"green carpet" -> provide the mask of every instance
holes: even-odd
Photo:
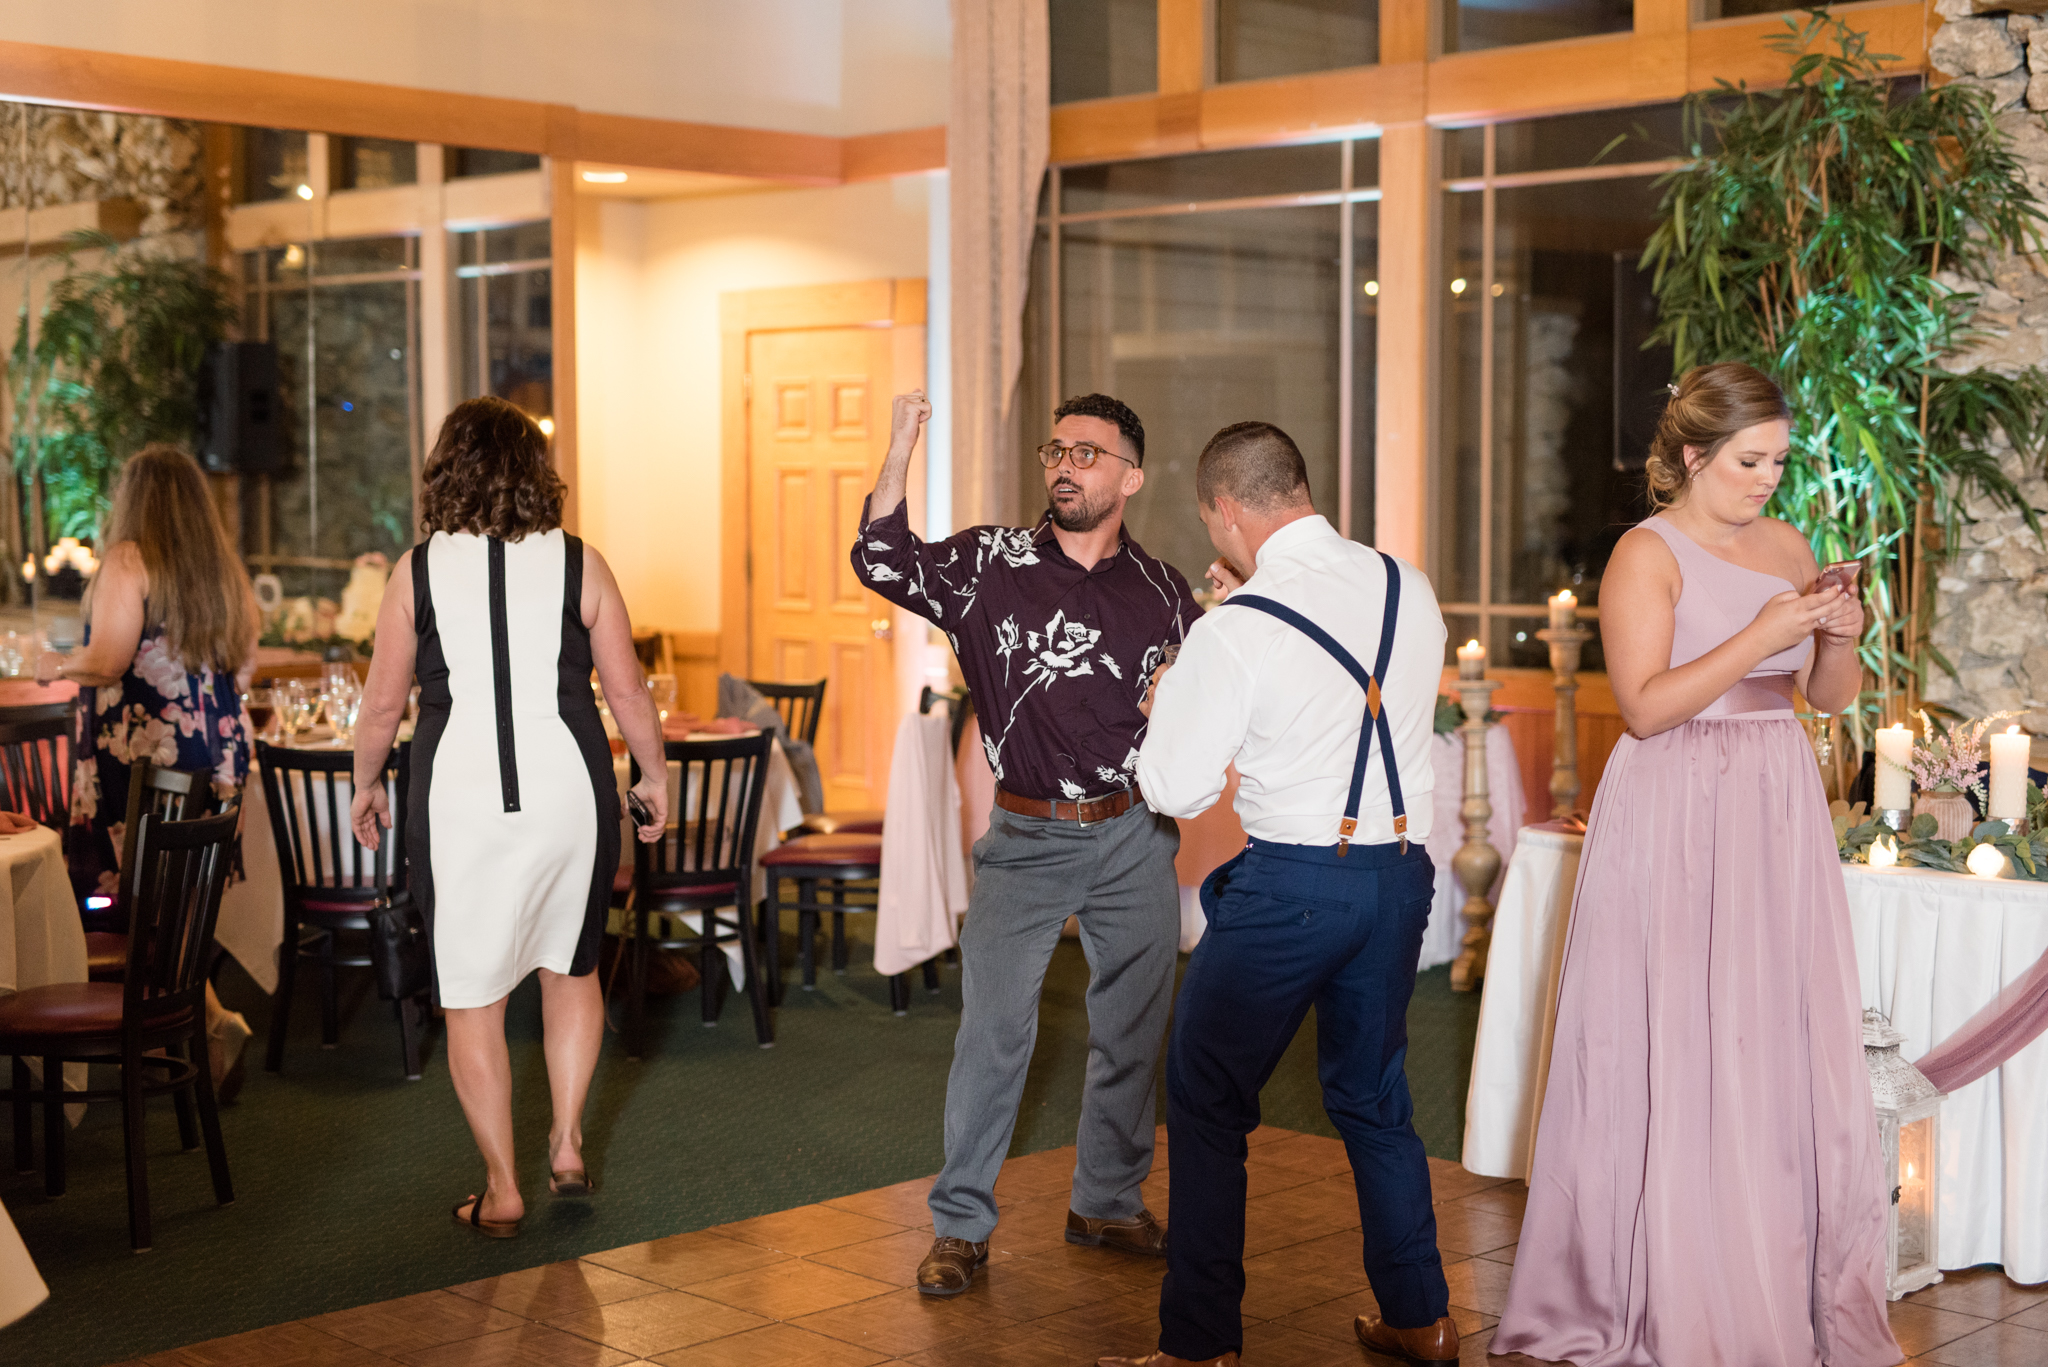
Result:
[[[237,1202],[215,1207],[203,1152],[180,1153],[170,1103],[154,1104],[149,1129],[155,1250],[140,1256],[128,1252],[118,1109],[96,1104],[69,1141],[70,1192],[54,1202],[43,1195],[40,1175],[0,1174],[0,1195],[52,1290],[51,1301],[0,1334],[0,1363],[91,1367],[227,1334],[463,1282],[929,1175],[940,1165],[943,1092],[960,1002],[956,969],[935,998],[914,987],[910,1016],[895,1018],[863,938],[870,923],[855,917],[852,971],[786,997],[774,1050],[756,1049],[745,1000],[730,998],[715,1029],[701,1026],[697,996],[655,1002],[656,1038],[645,1061],[632,1064],[609,1038],[586,1117],[587,1159],[603,1190],[595,1203],[549,1203],[538,1160],[548,1121],[537,986],[529,979],[507,1010],[530,1216],[520,1239],[486,1242],[453,1227],[447,1209],[482,1178],[438,1045],[419,1083],[402,1081],[395,1022],[360,974],[344,978],[344,1028],[339,1049],[320,1049],[313,998],[302,997],[281,1076],[252,1067],[240,1100],[222,1114]],[[1076,942],[1061,942],[1046,983],[1038,1043],[1011,1152],[1027,1154],[1073,1142],[1086,1057],[1085,962]],[[1455,1159],[1461,1143],[1466,1080],[1479,1000],[1449,991],[1447,969],[1422,974],[1409,1016],[1416,1123],[1431,1155]],[[1267,1123],[1333,1136],[1320,1104],[1311,1016],[1261,1097]],[[232,969],[222,995],[264,1034],[268,1001]]]

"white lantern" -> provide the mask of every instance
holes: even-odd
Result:
[[[1910,1063],[1899,1056],[1898,1047],[1905,1039],[1881,1012],[1866,1010],[1863,1016],[1863,1042],[1878,1123],[1890,1199],[1888,1226],[1887,1291],[1891,1301],[1944,1279],[1937,1266],[1939,1118],[1943,1095]]]

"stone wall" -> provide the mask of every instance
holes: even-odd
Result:
[[[154,117],[8,103],[0,105],[0,208],[18,208],[26,199],[36,207],[112,199],[134,199],[141,207],[143,236],[195,230],[202,226],[203,169],[200,124]],[[23,117],[28,121],[24,158]]]
[[[1927,697],[1971,716],[2014,710],[2032,733],[2048,733],[2048,547],[2027,528],[2021,516],[1977,505],[1969,510],[1979,521],[1964,528],[1957,554],[1939,578],[1933,642],[1957,668],[1958,679],[1930,669]],[[1947,21],[1930,42],[1929,57],[1939,72],[1991,91],[2000,124],[2012,139],[2034,193],[2048,203],[2048,123],[2039,111],[2048,110],[2048,19],[1973,0],[1940,0],[1937,8]],[[1958,367],[1985,365],[2004,370],[2048,364],[2048,267],[2038,257],[2010,256],[1998,262],[1989,281],[1968,281],[1951,275],[1948,283],[1983,295],[1977,323],[1990,335],[1953,360]],[[2048,484],[2037,461],[2029,475],[2001,436],[1994,446],[2035,507],[2048,509]]]

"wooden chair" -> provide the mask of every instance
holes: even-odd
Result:
[[[832,970],[843,974],[849,965],[844,916],[850,912],[874,912],[877,908],[882,839],[880,833],[807,835],[771,849],[761,860],[769,877],[764,922],[768,930],[768,979],[776,1002],[781,998],[779,926],[782,908],[797,909],[801,986],[814,991],[816,979],[815,940],[822,914],[832,915]],[[909,1002],[908,974],[895,974],[890,979],[891,1007],[897,1015],[907,1014]],[[934,992],[940,989],[936,958],[922,965],[925,988]],[[780,886],[785,878],[798,885],[794,900],[783,900]]]
[[[748,685],[771,703],[782,718],[785,731],[793,739],[815,746],[822,713],[822,701],[828,681],[822,679],[813,684],[793,684],[748,680]]]
[[[211,773],[161,767],[144,757],[131,765],[120,867],[124,872],[134,867],[142,818],[151,815],[161,821],[182,821],[213,813],[217,806]],[[91,981],[122,982],[128,958],[128,932],[124,930],[88,930],[86,934],[89,976]],[[103,909],[101,915],[110,915],[124,928],[130,919],[124,896],[114,907]]]
[[[855,810],[839,813],[812,813],[805,816],[799,828],[804,834],[823,835],[881,835],[886,813],[872,810]],[[941,693],[927,686],[921,691],[919,712],[927,715],[935,704],[944,702],[949,708],[951,743],[949,752],[957,755],[966,723],[973,711],[970,697],[964,689]]]
[[[752,920],[754,853],[772,736],[765,732],[731,739],[663,742],[666,761],[681,766],[678,805],[661,840],[647,844],[634,839],[633,884],[626,910],[631,935],[626,1038],[630,1058],[644,1056],[647,956],[651,949],[696,949],[698,956],[704,1025],[716,1025],[728,976],[722,945],[738,941],[758,1043],[767,1048],[774,1040],[755,954],[755,928]],[[689,936],[681,915],[697,914],[699,929]],[[630,767],[631,782],[640,781],[637,760]]]
[[[371,966],[367,943],[361,953],[340,954],[336,939],[343,933],[369,934],[372,916],[388,896],[394,913],[417,915],[407,890],[386,876],[389,869],[403,869],[410,745],[393,750],[385,771],[394,823],[374,853],[357,842],[348,820],[354,758],[351,752],[290,749],[259,742],[257,752],[284,892],[285,927],[265,1067],[280,1072],[299,962],[310,959],[321,973],[322,1046],[336,1047],[340,1030],[336,969]],[[395,1003],[404,1071],[408,1081],[420,1078],[424,1037],[433,1015],[425,993]]]
[[[42,824],[61,831],[69,821],[73,738],[78,702],[74,700],[0,708],[0,807],[23,813]]]
[[[15,1168],[25,1171],[31,1162],[30,1104],[43,1103],[45,1188],[52,1197],[65,1191],[65,1106],[68,1102],[119,1098],[123,1115],[131,1244],[139,1252],[151,1246],[144,1102],[149,1096],[173,1093],[183,1146],[188,1152],[204,1139],[217,1201],[224,1206],[234,1200],[217,1113],[205,1037],[205,986],[214,929],[232,857],[238,815],[232,812],[181,822],[143,817],[134,862],[123,874],[133,915],[124,983],[67,983],[28,988],[0,1002],[0,1052],[14,1055],[12,1087],[0,1095],[12,1103]],[[79,1092],[63,1087],[63,1064],[83,1061],[119,1065],[120,1086]],[[31,1088],[26,1059],[42,1058],[42,1087]]]

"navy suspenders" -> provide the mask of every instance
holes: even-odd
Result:
[[[1378,732],[1393,814],[1393,826],[1403,854],[1407,854],[1406,816],[1389,723],[1382,700],[1381,682],[1387,676],[1397,621],[1401,581],[1397,561],[1382,551],[1387,577],[1384,612],[1375,667],[1370,676],[1338,641],[1299,612],[1275,601],[1255,595],[1234,594],[1224,599],[1222,606],[1240,605],[1264,612],[1300,630],[1328,652],[1365,691],[1366,715],[1361,724],[1358,748],[1344,817],[1340,824],[1339,856],[1345,855],[1356,825],[1374,732]]]

